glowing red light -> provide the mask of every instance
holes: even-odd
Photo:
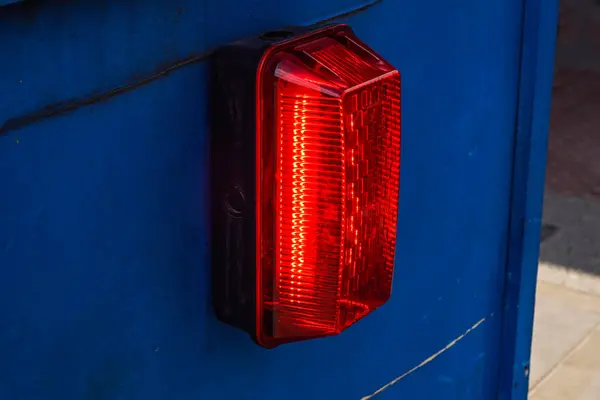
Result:
[[[348,27],[338,26],[273,47],[264,57],[258,72],[257,98],[259,106],[257,117],[257,337],[261,344],[270,346],[285,342],[335,334],[340,332],[387,301],[391,292],[396,233],[400,160],[400,77],[397,71],[356,38]]]

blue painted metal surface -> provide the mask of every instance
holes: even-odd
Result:
[[[556,31],[559,1],[528,0],[525,4],[522,47],[519,107],[517,122],[511,208],[509,255],[507,267],[507,278],[505,290],[503,336],[500,385],[499,397],[503,399],[527,399],[530,364],[530,358],[537,269],[538,263],[547,144],[549,125]]]
[[[0,0],[0,6],[3,6],[19,2],[24,0]]]
[[[269,351],[258,348],[243,334],[216,321],[209,306],[207,186],[206,55],[213,47],[232,39],[289,24],[309,24],[370,5],[359,0],[285,2],[270,0],[99,1],[60,2],[32,0],[0,8],[0,304],[0,399],[189,399],[207,397],[251,399],[356,399],[376,393],[375,398],[462,399],[525,398],[523,371],[528,359],[548,108],[556,1],[542,9],[541,0],[404,2],[388,0],[345,17],[359,35],[403,72],[403,143],[399,229],[394,292],[388,304],[338,337],[295,344]]]
[[[25,0],[0,0],[0,7],[3,6],[12,4]]]

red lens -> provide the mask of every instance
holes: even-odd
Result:
[[[258,72],[257,193],[257,241],[257,336],[262,345],[272,346],[284,342],[337,334],[388,300],[391,290],[397,222],[400,157],[400,77],[397,71],[356,38],[347,26],[337,26],[273,47],[264,57]]]

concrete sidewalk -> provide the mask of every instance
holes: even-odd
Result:
[[[530,400],[600,400],[600,201],[594,197],[562,195],[548,191],[545,196],[544,223],[541,246],[531,363],[530,390]]]
[[[600,297],[590,295],[573,291],[560,286],[539,282],[537,299],[531,365],[530,400],[600,400]]]
[[[539,281],[560,285],[573,290],[600,296],[600,200],[593,197],[575,197],[547,191],[545,195],[542,240],[540,248],[540,265],[538,275]],[[600,148],[597,156],[600,158]],[[600,129],[598,134],[600,142]]]

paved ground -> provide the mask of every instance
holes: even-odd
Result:
[[[544,215],[533,344],[530,389],[530,400],[600,400],[600,0],[562,0],[560,30],[557,46],[556,68],[548,161]]]
[[[600,396],[600,298],[542,282],[538,284],[538,290],[530,383],[530,400],[598,400]]]
[[[540,250],[540,264],[538,279],[545,282],[562,285],[570,289],[589,293],[600,296],[600,200],[562,195],[548,191],[545,196],[544,211],[544,235]]]
[[[542,237],[533,341],[530,384],[530,400],[600,400],[600,200],[590,197],[586,198],[569,196],[548,191],[545,197],[544,218],[545,228]]]

